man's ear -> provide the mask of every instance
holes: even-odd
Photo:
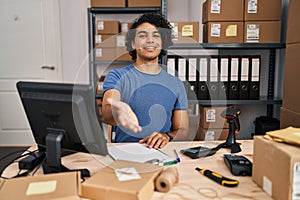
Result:
[[[136,49],[135,42],[133,40],[131,43],[131,46],[133,50]]]

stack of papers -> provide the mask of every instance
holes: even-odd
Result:
[[[277,141],[284,142],[296,145],[300,145],[300,128],[288,127],[288,128],[272,131],[267,132],[266,135],[270,137],[274,140]]]
[[[123,160],[137,162],[146,163],[146,162],[163,166],[177,163],[176,159],[169,156],[161,151],[157,149],[149,148],[144,144],[134,143],[130,143],[128,144],[124,144],[113,146],[108,146],[108,151],[110,155],[111,156],[116,160]]]

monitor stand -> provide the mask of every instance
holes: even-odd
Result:
[[[62,165],[61,160],[62,155],[61,146],[61,142],[65,134],[65,130],[61,129],[47,128],[48,133],[45,140],[46,140],[46,159],[44,163],[43,164],[43,171],[45,174],[54,173],[64,172],[75,171],[80,171],[81,173],[81,178],[88,177],[90,176],[89,170],[85,169],[71,170]]]

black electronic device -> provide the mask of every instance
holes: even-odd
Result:
[[[193,159],[195,159],[205,157],[211,156],[215,154],[219,149],[220,148],[210,148],[202,146],[196,146],[198,147],[193,147],[180,150],[180,151],[182,154],[187,156]]]
[[[238,176],[252,176],[252,162],[244,156],[240,155],[238,155],[224,154],[224,161],[226,165],[229,169],[233,175]]]
[[[84,152],[102,155],[108,155],[106,141],[101,123],[97,120],[94,91],[90,85],[76,84],[53,83],[37,82],[18,82],[17,87],[22,103],[34,137],[35,141],[38,145],[39,152],[46,152],[46,159],[42,166],[45,174],[66,171],[70,171],[61,164],[61,157],[68,154],[78,152]],[[86,170],[82,170],[82,175],[87,175]]]

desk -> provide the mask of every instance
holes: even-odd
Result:
[[[214,156],[197,159],[191,159],[185,156],[181,155],[181,161],[179,164],[175,165],[179,172],[179,183],[176,185],[167,193],[154,192],[151,200],[161,199],[170,199],[174,200],[179,199],[192,199],[225,200],[225,199],[229,200],[258,199],[264,200],[273,199],[264,192],[264,191],[253,182],[251,177],[235,176],[232,175],[226,166],[223,160],[223,154],[230,153],[230,149],[220,149]],[[62,163],[67,167],[74,169],[85,167],[90,170],[91,174],[95,173],[106,165],[113,161],[107,156],[99,156],[82,153],[76,153],[63,158]],[[206,168],[219,173],[230,178],[238,179],[239,183],[238,187],[232,188],[225,187],[218,184],[204,176],[195,170],[195,167]],[[162,150],[171,156],[175,156],[173,149],[175,149],[179,152],[182,149],[189,147],[202,145],[209,147],[215,147],[219,142],[215,141],[211,142],[196,141],[190,142],[171,142]],[[239,154],[246,156],[250,160],[252,160],[253,150],[253,140],[245,140],[240,141],[242,150]],[[196,191],[199,189],[203,189],[200,191],[209,191],[210,193],[215,192],[217,196],[216,198],[202,196],[204,195]],[[17,169],[13,169],[17,166],[11,166],[3,173],[8,175],[13,172],[15,173]],[[36,174],[42,174],[42,170],[39,169]]]

